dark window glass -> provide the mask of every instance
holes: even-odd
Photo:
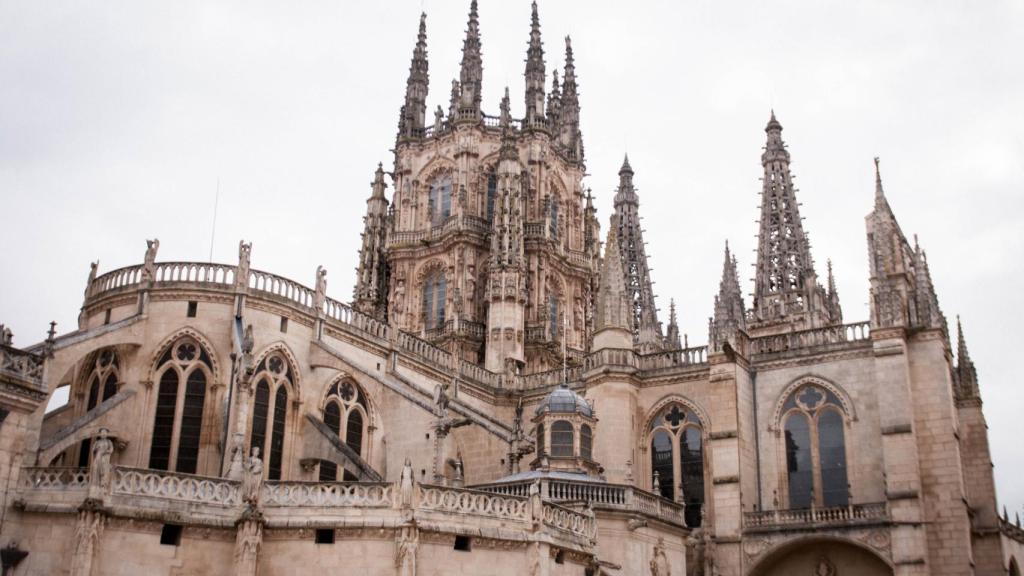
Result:
[[[808,418],[802,413],[795,413],[787,418],[785,426],[785,435],[787,466],[789,485],[789,507],[796,509],[810,507],[813,496],[813,476],[810,443],[810,432]]]
[[[553,296],[549,296],[549,330],[552,339],[558,339],[558,327],[559,323],[558,314],[558,300]]]
[[[348,482],[353,482],[358,481],[358,477],[347,470],[343,470],[343,481]]]
[[[445,319],[446,279],[443,272],[437,272],[429,277],[425,280],[423,291],[423,311],[424,327],[429,330],[443,327]]]
[[[664,430],[658,430],[653,436],[651,445],[652,463],[652,478],[656,473],[658,480],[658,485],[653,488],[664,498],[674,499],[674,489],[673,444],[671,436]]]
[[[90,382],[89,387],[89,391],[87,405],[87,410],[92,410],[98,404],[99,388],[100,385],[98,377],[94,377]]]
[[[340,410],[338,404],[335,402],[329,402],[324,410],[324,422],[334,433],[340,437]]]
[[[319,482],[333,482],[337,480],[337,473],[338,469],[336,464],[322,459],[319,466]]]
[[[701,509],[704,504],[704,484],[703,461],[701,431],[697,428],[691,426],[686,428],[680,438],[680,459],[683,497],[686,504],[685,518],[688,526],[693,527],[701,526]]]
[[[551,237],[557,239],[558,235],[558,230],[559,208],[557,201],[552,201],[551,208],[551,212],[550,227],[549,231]]]
[[[89,467],[91,456],[91,439],[87,439],[81,440],[79,452],[78,463],[78,467]]]
[[[197,313],[197,301],[189,301],[187,307],[187,317],[196,317]]]
[[[543,424],[538,424],[536,431],[537,452],[538,456],[545,454],[545,447],[544,428]]]
[[[161,531],[160,544],[163,545],[176,546],[180,545],[182,530],[182,526],[178,525],[164,524]]]
[[[363,423],[363,418],[361,413],[357,410],[353,410],[348,414],[346,436],[346,444],[357,454],[361,455],[362,451]]]
[[[113,374],[109,374],[106,379],[104,386],[102,398],[104,401],[115,395],[117,392],[117,377]]]
[[[200,370],[196,369],[191,372],[187,379],[180,431],[176,465],[176,471],[196,474],[201,434],[204,404],[205,400],[206,380],[205,374]]]
[[[486,210],[486,218],[488,222],[493,222],[495,204],[497,189],[497,177],[492,173],[488,178],[487,185]]]
[[[437,279],[437,286],[435,292],[436,303],[435,306],[436,313],[435,318],[435,325],[440,328],[444,326],[445,318],[446,288],[446,279],[443,273],[439,273]]]
[[[583,424],[580,429],[581,451],[581,457],[588,459],[592,459],[592,431],[589,425]]]
[[[574,434],[572,425],[566,421],[558,421],[552,424],[551,435],[551,456],[573,456],[573,448]]]
[[[161,376],[158,392],[150,454],[149,469],[167,470],[170,462],[170,453],[174,424],[179,384],[177,373],[171,369],[167,369]]]
[[[848,485],[845,452],[844,430],[842,417],[834,410],[826,409],[820,415],[818,421],[819,462],[821,471],[823,506],[846,506],[848,502]]]
[[[261,452],[260,457],[265,459],[267,458],[265,441],[270,397],[269,384],[265,379],[261,379],[257,386],[253,407],[250,452],[253,447],[260,448]]]
[[[446,176],[434,181],[430,188],[431,220],[433,225],[439,225],[449,218],[451,214],[451,206],[452,184],[451,179]]]
[[[273,420],[273,432],[271,440],[268,478],[272,480],[280,480],[281,476],[286,413],[288,398],[288,393],[285,386],[279,386],[275,396]]]

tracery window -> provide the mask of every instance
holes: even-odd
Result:
[[[696,413],[682,404],[671,403],[660,411],[651,424],[651,455],[652,489],[665,498],[686,502],[685,518],[688,526],[696,527],[701,525],[701,510],[705,502],[705,461],[703,449],[703,426]]]
[[[288,422],[288,400],[294,385],[295,376],[291,365],[282,353],[276,351],[271,353],[260,362],[253,379],[256,383],[253,407],[250,440],[250,452],[253,447],[260,448],[261,456],[267,464],[267,478],[271,480],[280,480],[282,476],[284,444]]]
[[[549,224],[549,235],[554,239],[558,240],[559,211],[559,205],[557,200],[552,200],[551,207],[551,216]]]
[[[157,375],[158,388],[149,460],[149,468],[196,474],[202,436],[203,422],[207,386],[213,379],[213,367],[209,354],[201,344],[193,338],[186,336],[179,339],[169,346],[158,362]]]
[[[548,299],[548,310],[549,332],[552,340],[558,340],[559,330],[559,302],[556,296],[552,294]]]
[[[571,422],[560,420],[553,423],[551,427],[551,456],[558,457],[570,457],[574,455],[574,431]]]
[[[849,502],[849,490],[846,457],[844,412],[840,400],[830,391],[823,387],[809,384],[795,390],[783,405],[782,420],[783,424],[789,504],[789,508],[809,508],[813,504],[819,507],[846,506]]]
[[[86,406],[86,411],[91,411],[99,404],[117,393],[119,378],[119,358],[112,348],[107,348],[95,354],[92,368],[85,380]],[[91,439],[85,439],[79,445],[79,466],[85,467],[89,464],[91,453]]]
[[[429,192],[429,200],[431,224],[435,226],[441,224],[451,216],[452,186],[452,181],[449,175],[438,176],[431,184]]]
[[[324,422],[339,438],[344,443],[361,457],[365,454],[369,439],[369,410],[366,395],[358,385],[350,380],[345,379],[332,384],[328,391],[323,410]],[[319,476],[321,481],[336,481],[338,469],[335,463],[321,460]],[[359,479],[345,470],[342,478],[346,481],[355,481]]]
[[[443,270],[438,270],[425,278],[424,282],[422,296],[423,317],[424,327],[427,330],[442,328],[445,322],[446,278]]]

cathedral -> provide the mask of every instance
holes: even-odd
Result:
[[[1024,555],[1024,528],[998,509],[979,383],[959,319],[953,337],[931,279],[925,250],[904,234],[888,201],[877,161],[873,209],[865,218],[870,318],[845,320],[831,269],[815,262],[800,214],[781,123],[772,112],[766,126],[753,299],[745,301],[734,256],[725,245],[720,279],[707,278],[709,319],[706,346],[682,341],[673,305],[664,323],[656,308],[632,166],[624,158],[607,220],[584,185],[586,160],[572,42],[565,37],[563,67],[548,71],[537,4],[533,3],[525,63],[525,117],[512,118],[508,87],[493,116],[484,111],[481,21],[471,0],[458,78],[452,80],[446,106],[428,110],[427,15],[420,16],[390,168],[377,165],[367,200],[354,293],[348,303],[327,296],[327,271],[318,267],[309,285],[250,267],[255,248],[242,240],[236,263],[172,262],[159,259],[159,240],[148,240],[141,264],[102,272],[91,265],[77,328],[20,348],[0,326],[0,543],[4,575],[280,575],[309,572],[409,576],[730,576],[1019,575]],[[63,388],[68,403],[47,412],[49,399]]]

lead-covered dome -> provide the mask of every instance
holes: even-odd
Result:
[[[536,415],[540,415],[546,413],[565,413],[569,414],[578,413],[588,417],[593,417],[593,410],[587,401],[581,396],[570,389],[565,384],[561,384],[549,393],[539,405],[536,410]]]

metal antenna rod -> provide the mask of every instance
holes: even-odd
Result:
[[[562,346],[563,362],[562,360],[563,383],[567,384],[567,351],[566,344],[568,332],[567,316],[564,309],[562,313],[563,317],[563,325]]]
[[[218,176],[217,185],[215,197],[215,204],[213,214],[213,220],[211,230],[211,237],[209,255],[209,262],[212,263],[212,258],[215,235],[216,224],[217,216],[217,212],[219,200],[219,195],[220,181]]]

